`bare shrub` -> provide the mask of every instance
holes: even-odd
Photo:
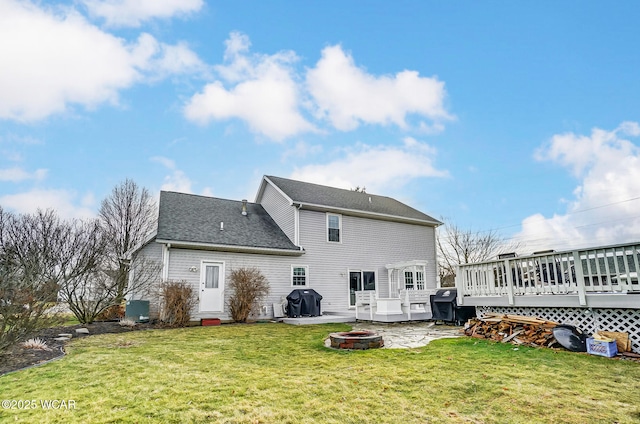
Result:
[[[257,311],[260,303],[269,293],[269,286],[268,281],[261,271],[254,267],[250,268],[242,268],[231,271],[230,278],[229,288],[233,291],[228,301],[228,306],[232,319],[236,322],[246,322],[249,316]]]
[[[159,297],[161,302],[160,309],[160,320],[168,326],[177,327],[184,327],[188,325],[191,317],[191,310],[195,307],[197,300],[195,291],[191,285],[184,281],[167,281],[160,285]]]
[[[119,305],[113,305],[105,309],[96,316],[95,320],[98,321],[114,321],[114,320],[118,321],[124,318],[125,314],[125,307],[121,304]]]

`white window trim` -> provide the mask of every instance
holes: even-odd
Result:
[[[375,269],[359,268],[352,268],[354,269],[349,268],[347,271],[347,279],[349,282],[350,274],[350,273],[355,272],[361,273],[361,274],[365,272],[369,272],[374,274],[374,279],[375,287],[374,291],[378,292],[378,273]]]
[[[326,213],[326,217],[325,234],[326,242],[331,243],[341,244],[343,239],[343,234],[342,227],[343,217],[341,214],[333,213]],[[338,217],[339,227],[338,226],[339,234],[339,241],[330,241],[329,238],[329,217],[331,216],[336,216]]]
[[[309,273],[309,266],[307,265],[291,265],[290,276],[290,283],[291,287],[298,288],[308,287],[310,286]],[[294,279],[294,268],[304,268],[305,270],[305,285],[294,285],[293,281]]]

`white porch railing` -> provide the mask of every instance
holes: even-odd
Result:
[[[581,306],[587,305],[587,296],[591,294],[620,294],[640,292],[640,285],[638,281],[638,274],[640,259],[640,243],[629,244],[535,255],[461,265],[457,269],[456,281],[459,303],[463,304],[465,297],[507,297],[509,305],[514,305],[517,296],[536,295],[577,295]]]
[[[355,307],[356,311],[356,319],[373,320],[377,318],[393,316],[398,316],[398,321],[418,319],[422,320],[425,319],[425,314],[430,315],[426,318],[431,318],[430,296],[436,293],[436,289],[431,290],[401,290],[398,297],[392,298],[378,298],[375,291],[355,291],[356,301]]]

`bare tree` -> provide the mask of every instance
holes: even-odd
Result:
[[[69,244],[69,248],[76,252],[74,259],[76,263],[68,269],[74,269],[80,264],[85,264],[85,272],[66,275],[61,284],[60,297],[66,302],[72,312],[81,323],[91,323],[104,311],[110,308],[121,304],[123,298],[129,295],[143,296],[148,293],[152,283],[159,281],[161,264],[141,257],[132,268],[126,261],[122,264],[127,267],[128,283],[123,287],[119,278],[120,268],[112,269],[112,263],[104,252],[109,250],[108,243],[100,223],[96,221],[86,223],[76,224],[74,232]]]
[[[453,286],[457,266],[461,264],[480,262],[492,259],[502,253],[515,251],[521,246],[517,243],[508,242],[498,236],[497,232],[492,230],[486,231],[463,230],[454,224],[445,220],[445,224],[439,228],[439,233],[437,239],[437,247],[439,274],[442,287]]]
[[[145,237],[153,231],[156,222],[157,214],[156,203],[147,189],[139,187],[133,180],[127,179],[114,187],[110,195],[102,201],[99,213],[107,245],[106,254],[109,269],[106,275],[116,281],[117,300],[122,301],[127,290],[129,270],[128,264],[124,259],[124,254],[144,241]]]
[[[0,351],[5,349],[40,326],[54,322],[58,318],[50,313],[51,307],[55,304],[62,279],[65,273],[70,274],[84,271],[81,269],[71,270],[67,268],[70,263],[65,256],[65,247],[71,228],[60,220],[53,211],[40,211],[32,215],[16,215],[6,212],[0,206]]]

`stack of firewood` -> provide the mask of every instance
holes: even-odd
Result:
[[[555,345],[559,346],[553,334],[552,329],[559,324],[552,321],[548,321],[535,317],[505,314],[490,313],[486,313],[483,317],[470,319],[466,324],[464,331],[466,335],[472,337],[489,339],[506,343],[508,342],[519,345],[552,347]]]

